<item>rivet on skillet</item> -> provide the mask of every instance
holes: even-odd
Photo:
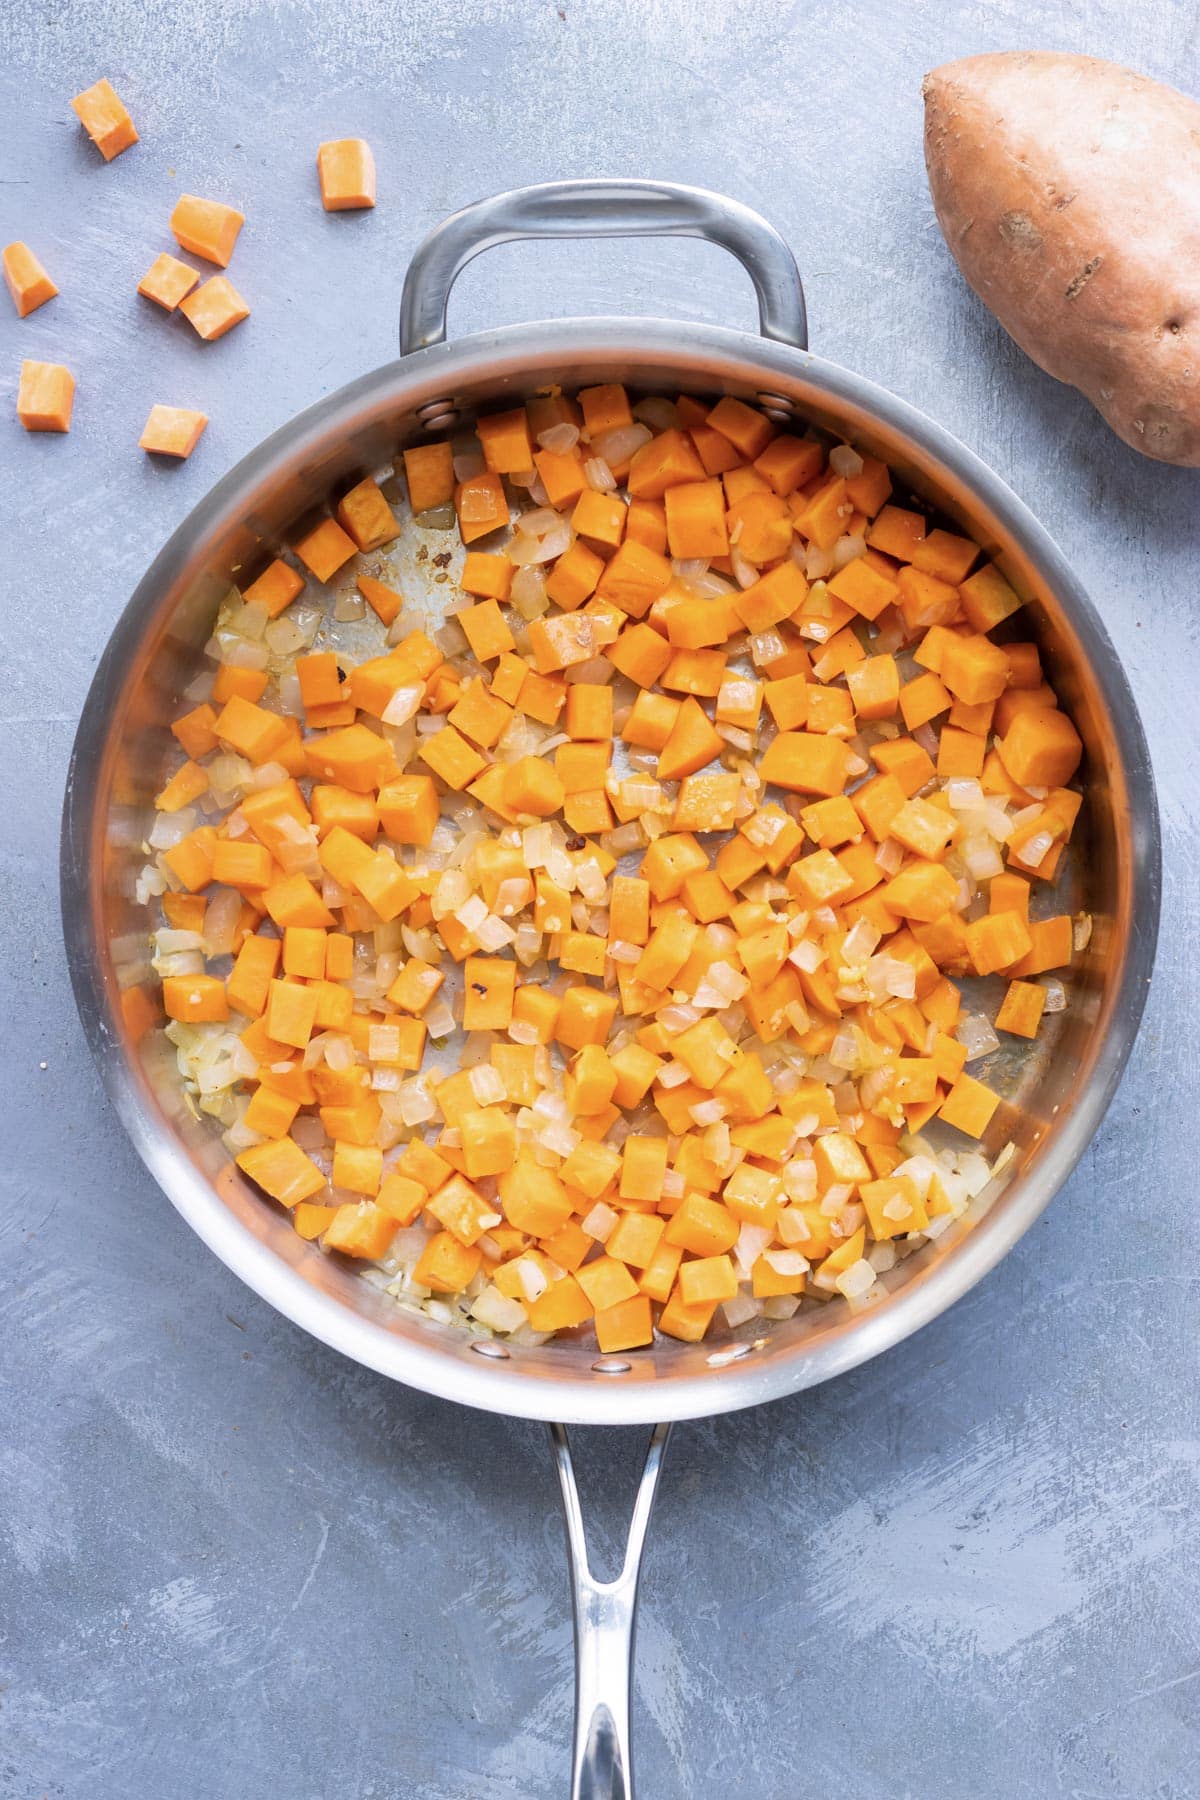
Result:
[[[763,392],[757,395],[758,402],[770,418],[777,423],[788,423],[794,418],[794,406],[784,396]]]
[[[458,410],[450,400],[435,400],[418,409],[417,415],[426,431],[430,432],[451,427],[457,422]]]
[[[470,1349],[478,1355],[494,1360],[510,1360],[511,1353],[507,1347],[492,1340],[473,1340],[470,1345]]]
[[[618,1375],[630,1372],[632,1368],[632,1364],[626,1360],[613,1357],[602,1357],[595,1360],[591,1365],[591,1369],[595,1372],[607,1375]]]

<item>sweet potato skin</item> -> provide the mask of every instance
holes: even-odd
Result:
[[[1185,466],[1200,466],[1200,103],[1114,63],[1045,51],[977,55],[935,69],[924,80],[926,165],[937,219],[963,275],[1022,349],[1050,375],[1081,390],[1123,441],[1150,458]]]

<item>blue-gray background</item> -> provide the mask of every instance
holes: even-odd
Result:
[[[153,551],[221,472],[301,407],[391,355],[405,259],[440,216],[487,191],[552,177],[603,173],[675,177],[725,190],[769,214],[797,249],[808,290],[813,345],[923,406],[992,463],[1043,518],[1091,588],[1127,665],[1153,746],[1164,816],[1167,880],[1161,957],[1141,1040],[1104,1130],[1052,1210],[980,1290],[885,1360],[798,1400],[677,1432],[648,1556],[635,1706],[646,1799],[1173,1800],[1200,1793],[1197,1382],[1197,510],[1200,476],[1141,461],[1016,351],[960,281],[933,221],[921,161],[920,74],[932,64],[982,49],[1039,46],[1103,54],[1195,91],[1197,4],[863,0],[810,4],[507,0],[174,0],[9,0],[0,83],[0,240],[27,238],[61,285],[62,297],[23,323],[0,303],[0,472],[3,478],[0,731],[6,826],[0,846],[4,1121],[0,1489],[0,1795],[99,1799],[538,1800],[564,1792],[572,1657],[560,1529],[542,1429],[461,1411],[389,1385],[310,1341],[236,1284],[169,1209],[111,1119],[81,1040],[63,966],[56,905],[57,816],[73,725],[106,633]],[[471,268],[451,308],[454,328],[595,309],[752,324],[748,283],[715,249],[648,243],[507,248]],[[249,216],[231,271],[254,316],[213,347],[133,294],[181,190],[232,200]],[[26,438],[11,411],[20,357],[63,358],[79,376],[71,436]],[[324,216],[312,164],[320,139],[365,135],[380,166],[375,213]],[[130,105],[144,141],[106,168],[78,130],[67,100],[104,73]],[[151,401],[202,407],[213,422],[187,466],[152,466],[135,444]],[[614,1544],[637,1435],[611,1434],[584,1454],[601,1543]]]

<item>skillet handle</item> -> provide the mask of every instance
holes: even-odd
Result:
[[[802,284],[792,252],[778,231],[756,212],[738,202],[705,189],[649,180],[590,179],[544,183],[503,193],[470,205],[447,218],[428,235],[414,255],[406,276],[401,303],[400,354],[445,341],[447,303],[452,286],[466,264],[483,251],[503,243],[528,239],[636,236],[694,237],[720,245],[736,257],[750,276],[757,295],[762,336],[802,349],[807,349],[807,322]]]
[[[665,1423],[653,1427],[632,1513],[623,1566],[615,1581],[599,1582],[590,1570],[580,1501],[566,1428],[554,1423],[551,1428],[565,1520],[571,1572],[576,1656],[576,1704],[571,1800],[632,1800],[630,1706],[638,1582],[642,1552],[671,1428]]]

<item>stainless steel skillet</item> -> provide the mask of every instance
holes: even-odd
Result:
[[[108,1092],[147,1167],[206,1244],[262,1297],[315,1336],[369,1367],[426,1391],[488,1410],[551,1421],[572,1561],[578,1663],[574,1794],[611,1797],[630,1793],[628,1700],[638,1568],[670,1421],[733,1410],[813,1386],[889,1348],[952,1305],[1015,1244],[1069,1174],[1102,1118],[1134,1041],[1152,965],[1160,887],[1157,810],[1147,748],[1124,672],[1093,607],[1044,529],[997,476],[931,419],[869,382],[808,352],[802,287],[789,249],[762,217],[702,190],[649,182],[591,181],[528,188],[468,207],[434,232],[414,257],[403,291],[400,357],[317,404],[246,457],[187,519],[145,575],[113,633],[85,704],[68,777],[62,836],[62,900],[67,952],[79,1010]],[[1016,1148],[1004,1176],[947,1235],[891,1272],[884,1297],[864,1311],[837,1304],[764,1327],[762,1320],[694,1346],[670,1342],[614,1359],[567,1341],[522,1348],[481,1340],[408,1313],[309,1244],[232,1169],[217,1136],[183,1107],[172,1050],[155,1027],[145,965],[148,916],[133,893],[151,813],[171,744],[168,728],[234,572],[243,583],[299,519],[405,445],[544,388],[612,380],[652,392],[732,393],[761,405],[776,419],[810,422],[885,458],[914,490],[983,543],[1028,602],[1021,617],[1086,742],[1085,796],[1068,905],[1091,913],[1094,929],[1072,975],[1069,1005],[1045,1049],[985,1070],[1007,1097],[995,1130]],[[758,297],[762,335],[648,318],[557,319],[445,341],[445,306],[454,277],[482,249],[518,238],[686,234],[722,244],[748,269]],[[603,1585],[590,1574],[565,1424],[655,1423],[621,1577]]]

